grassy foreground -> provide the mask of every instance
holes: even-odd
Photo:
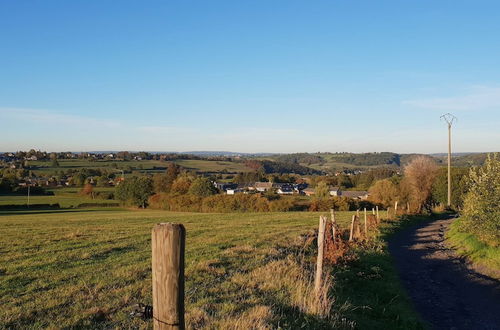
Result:
[[[186,257],[186,319],[188,328],[258,328],[365,328],[419,328],[419,323],[399,285],[388,255],[381,242],[366,246],[350,266],[334,267],[330,292],[335,298],[321,302],[323,310],[334,311],[327,320],[322,316],[311,294],[310,277],[315,253],[305,254],[299,235],[316,228],[319,213],[275,213],[221,214],[177,213],[150,210],[138,211],[107,209],[89,209],[5,214],[0,217],[0,327],[15,328],[151,328],[151,322],[128,317],[132,305],[139,302],[151,304],[151,267],[150,234],[153,224],[160,222],[179,222],[185,225],[187,232]],[[341,212],[336,216],[342,227],[346,228],[352,212]]]
[[[456,249],[457,253],[468,258],[481,272],[500,280],[500,247],[496,247],[485,244],[472,234],[466,233],[460,231],[460,219],[456,219],[450,226],[450,228],[446,235],[448,241],[452,247]]]

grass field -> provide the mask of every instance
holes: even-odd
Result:
[[[179,222],[185,225],[187,232],[186,257],[186,320],[189,328],[331,328],[335,326],[351,327],[368,323],[373,328],[413,328],[417,324],[409,306],[396,283],[387,283],[386,271],[395,276],[381,253],[376,252],[382,264],[375,266],[373,256],[371,262],[354,265],[354,273],[345,267],[339,268],[335,280],[339,285],[332,288],[340,297],[333,301],[334,315],[327,321],[317,316],[310,307],[307,274],[312,269],[305,269],[296,261],[299,235],[314,229],[317,225],[319,213],[271,213],[225,214],[173,213],[147,210],[141,211],[105,209],[88,209],[6,214],[0,215],[0,322],[7,328],[123,328],[127,327],[150,328],[151,322],[130,318],[128,314],[133,304],[140,302],[151,304],[150,232],[153,225],[159,222]],[[352,213],[342,211],[337,217],[342,226],[346,227]],[[365,292],[366,278],[371,278],[370,285],[375,292]],[[306,256],[308,266],[314,263],[313,255]],[[384,292],[376,292],[377,288],[383,288]],[[370,303],[374,306],[357,305]]]
[[[52,175],[62,170],[85,168],[104,169],[111,171],[115,171],[119,174],[121,169],[129,167],[140,172],[149,173],[163,172],[168,165],[168,162],[152,160],[132,161],[120,161],[106,160],[93,161],[73,159],[58,160],[60,167],[51,167],[51,161],[30,161],[28,165],[36,167],[34,170],[34,174]],[[180,159],[173,162],[187,169],[199,172],[246,172],[251,170],[242,163],[225,161],[193,160],[184,160]]]
[[[92,199],[91,197],[80,195],[81,187],[76,187],[72,188],[61,188],[47,189],[55,195],[31,195],[29,200],[29,205],[44,204],[58,204],[63,208],[76,207],[83,203],[101,204],[110,203],[117,203],[117,201],[97,198]],[[23,195],[0,195],[0,205],[26,205],[28,202],[27,196]],[[94,188],[93,192],[113,192],[115,188],[111,187],[104,187],[100,188]]]

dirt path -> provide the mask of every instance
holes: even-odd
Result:
[[[500,329],[500,282],[477,273],[469,268],[464,260],[456,256],[452,250],[446,248],[443,243],[445,230],[454,219],[446,219],[427,222],[400,232],[389,242],[389,249],[395,260],[401,279],[417,310],[426,321],[435,329]]]

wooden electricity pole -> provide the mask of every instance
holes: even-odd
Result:
[[[450,207],[451,205],[451,132],[452,124],[458,119],[453,115],[449,113],[442,115],[440,118],[444,120],[447,124],[448,128],[448,174],[447,199],[447,206]]]

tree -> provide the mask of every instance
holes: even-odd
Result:
[[[193,195],[201,197],[205,197],[213,195],[217,193],[217,190],[211,181],[207,178],[203,177],[199,177],[193,181],[190,187],[188,192]]]
[[[116,187],[115,196],[118,200],[132,204],[136,206],[146,207],[148,199],[153,193],[153,183],[151,178],[146,176],[134,177],[128,178]]]
[[[57,159],[58,158],[53,158],[51,161],[51,167],[59,167],[60,165]]]
[[[153,177],[154,185],[154,189],[156,193],[165,192],[170,192],[173,183],[180,173],[180,167],[174,163],[170,162],[167,169],[164,174],[158,174]]]
[[[89,183],[88,183],[84,185],[80,193],[83,195],[92,197],[92,199],[94,198],[93,187],[93,185]]]
[[[463,216],[460,223],[462,231],[472,233],[485,243],[494,246],[500,246],[500,160],[497,153],[492,156],[490,154],[482,167],[475,169],[471,169],[468,180],[469,190],[465,197],[464,202]]]
[[[330,195],[329,188],[326,182],[322,181],[320,181],[315,188],[315,196],[319,198],[328,198]]]
[[[184,174],[179,176],[178,176],[172,184],[171,190],[171,193],[178,194],[184,194],[188,193],[190,186],[191,186],[192,178],[187,175],[188,174]]]
[[[434,161],[428,157],[422,156],[418,156],[411,161],[404,169],[404,178],[402,184],[407,184],[410,189],[410,204],[413,209],[418,212],[421,212],[424,207],[430,206],[431,198],[432,188],[436,175],[438,167]]]
[[[392,181],[388,179],[379,180],[369,189],[370,195],[370,200],[376,203],[382,204],[383,206],[387,207],[391,206],[393,202],[397,200],[398,196],[398,187]]]
[[[451,167],[451,187],[452,195],[451,206],[457,209],[461,209],[463,205],[463,200],[467,191],[467,183],[468,179],[469,169],[464,167]],[[447,205],[447,168],[443,167],[438,170],[435,182],[434,181],[432,192],[432,197],[434,201],[442,204],[443,205]]]

